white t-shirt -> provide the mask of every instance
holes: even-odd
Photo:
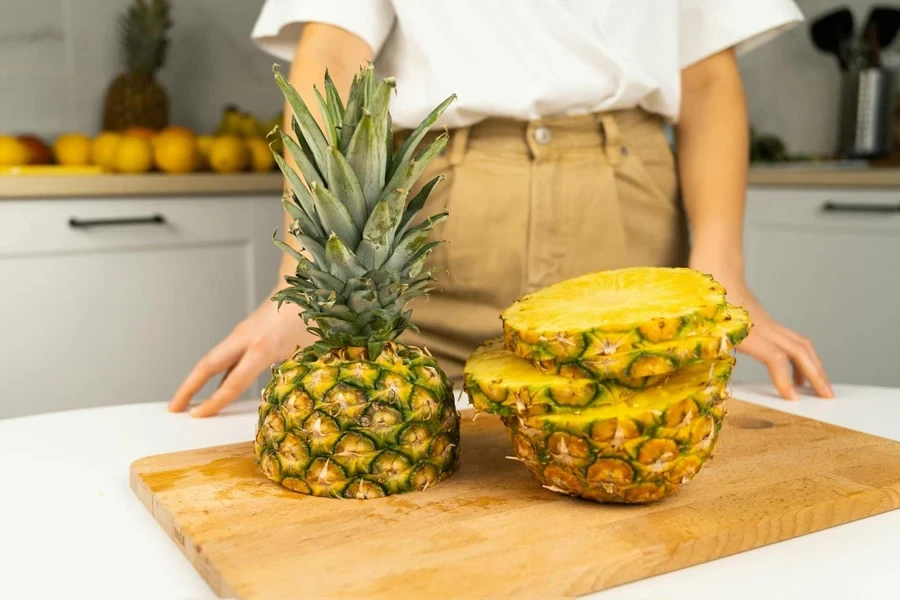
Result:
[[[291,61],[304,23],[317,22],[335,25],[361,38],[373,49],[377,74],[396,77],[398,92],[390,106],[395,127],[415,127],[433,107],[453,92],[459,96],[437,124],[453,127],[468,125],[492,116],[526,119],[638,107],[675,121],[679,110],[681,69],[732,45],[740,52],[756,46],[803,19],[793,0],[267,0],[251,35],[263,49],[284,60]]]

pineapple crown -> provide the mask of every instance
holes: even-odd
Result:
[[[286,301],[300,306],[308,330],[322,338],[312,347],[320,354],[336,347],[366,347],[369,357],[379,356],[384,344],[407,329],[415,329],[406,306],[411,299],[427,294],[434,279],[432,271],[422,271],[427,257],[440,242],[427,241],[434,227],[448,217],[447,211],[413,222],[441,177],[432,178],[411,200],[408,192],[426,168],[448,143],[448,133],[441,134],[426,149],[415,155],[418,145],[455,96],[448,97],[426,117],[398,149],[394,150],[389,101],[395,82],[389,77],[377,83],[371,65],[353,78],[346,106],[327,72],[324,81],[324,96],[314,87],[324,131],[318,126],[305,102],[274,65],[275,80],[293,112],[292,127],[298,141],[276,126],[275,130],[298,167],[299,174],[275,151],[275,160],[291,185],[282,202],[293,222],[289,230],[311,258],[275,238],[276,245],[298,261],[295,275],[284,278],[289,285],[273,297],[280,307]]]
[[[172,24],[170,16],[171,8],[169,0],[136,0],[119,19],[119,37],[128,71],[151,76],[163,66],[168,45],[167,33]]]

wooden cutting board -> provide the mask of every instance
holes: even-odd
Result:
[[[518,462],[505,459],[511,448],[498,418],[482,414],[474,423],[464,411],[462,468],[452,477],[427,491],[365,501],[316,498],[291,492],[265,479],[255,465],[250,442],[144,458],[131,466],[131,487],[219,596],[253,599],[316,597],[367,597],[394,598],[579,595],[737,553],[900,507],[900,443],[741,402],[731,400],[716,456],[678,495],[646,506],[601,505],[573,499],[541,489]]]

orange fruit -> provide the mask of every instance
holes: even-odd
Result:
[[[272,171],[275,166],[275,160],[268,143],[264,138],[248,138],[244,140],[250,155],[250,169],[255,172],[267,172]]]
[[[0,166],[21,166],[29,163],[31,156],[26,145],[16,138],[9,136],[0,136]]]
[[[154,142],[154,158],[156,166],[162,171],[168,173],[188,173],[194,170],[198,163],[198,152],[196,142],[193,135],[189,136],[178,132],[171,132],[158,135]]]
[[[153,165],[153,152],[151,144],[146,138],[137,136],[125,135],[122,138],[116,149],[113,162],[115,170],[121,173],[134,174],[146,173],[152,169]]]
[[[55,159],[60,165],[75,166],[87,165],[91,164],[91,157],[92,141],[86,135],[75,133],[71,133],[62,135],[56,139],[53,148]]]
[[[247,168],[249,160],[249,151],[243,140],[235,136],[218,136],[214,140],[211,146],[208,159],[211,169],[218,173],[233,173],[242,171]]]
[[[92,156],[93,164],[100,166],[109,171],[114,170],[114,162],[117,149],[121,141],[122,137],[118,132],[110,131],[104,131],[93,140],[92,147]]]

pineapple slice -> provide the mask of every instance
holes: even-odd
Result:
[[[475,409],[505,416],[530,416],[588,410],[612,406],[644,406],[650,403],[666,403],[683,398],[687,391],[704,390],[709,394],[720,394],[729,379],[733,360],[727,353],[718,355],[712,360],[698,361],[673,373],[628,379],[623,382],[588,378],[572,378],[562,375],[542,372],[520,357],[503,348],[501,340],[495,339],[479,347],[468,360],[464,369],[465,389]]]
[[[571,356],[563,359],[535,361],[535,366],[543,371],[573,378],[591,378],[605,380],[609,379],[626,382],[645,382],[646,378],[668,374],[698,361],[724,357],[748,335],[751,326],[748,313],[743,309],[728,305],[722,317],[704,327],[703,331],[692,335],[658,343],[652,343],[628,350],[604,352],[602,348],[596,349],[590,348],[580,356]],[[518,356],[524,352],[520,344],[511,347]]]
[[[536,363],[551,361],[567,362],[577,358],[624,352],[709,331],[726,310],[725,289],[710,276],[687,268],[629,268],[590,274],[553,285],[520,299],[502,313],[506,346],[523,357]]]
[[[712,455],[723,418],[730,361],[719,360],[690,367],[676,374],[664,385],[641,392],[624,402],[594,408],[578,413],[502,417],[513,445],[515,456],[542,485],[552,491],[601,502],[640,503],[654,501],[673,493],[692,478]],[[704,381],[698,381],[695,376],[700,370],[708,373]]]

